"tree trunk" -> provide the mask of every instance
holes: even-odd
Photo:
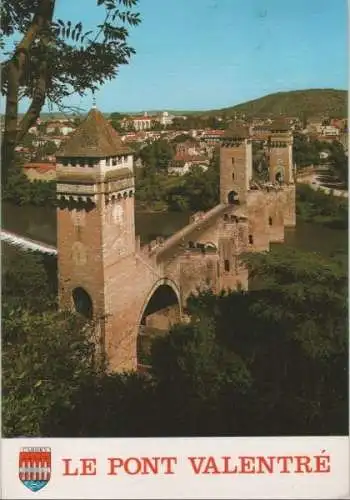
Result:
[[[6,184],[8,171],[14,162],[17,132],[18,101],[19,83],[18,69],[16,64],[12,63],[8,70],[8,86],[6,102],[4,135],[2,141],[1,161],[2,165],[2,184]]]
[[[41,0],[29,29],[17,47],[13,56],[7,65],[7,73],[8,77],[7,84],[6,105],[4,131],[1,148],[2,164],[2,185],[4,186],[7,180],[10,169],[13,168],[15,159],[15,148],[19,140],[21,140],[35,122],[39,115],[45,100],[47,77],[47,64],[43,62],[40,69],[40,76],[33,94],[32,102],[26,114],[18,126],[18,108],[20,81],[23,75],[26,60],[30,58],[30,49],[33,42],[40,34],[42,28],[47,27],[51,23],[55,4],[55,0]]]

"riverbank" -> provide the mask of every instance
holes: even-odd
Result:
[[[344,230],[348,230],[348,203],[347,198],[336,197],[331,194],[327,194],[313,188],[306,184],[298,184],[296,191],[296,211],[298,218],[306,222],[323,225],[329,228]]]

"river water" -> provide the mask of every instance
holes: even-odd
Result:
[[[2,203],[2,228],[52,245],[56,245],[56,210],[51,207],[18,206],[7,203]],[[307,223],[298,219],[296,228],[289,228],[285,230],[285,244],[306,251],[317,252],[326,256],[331,256],[339,252],[347,252],[348,244],[348,231],[328,228],[319,224]],[[136,213],[136,234],[140,234],[142,243],[146,243],[158,236],[167,237],[183,227],[189,222],[190,214],[181,212],[165,212],[161,213]]]

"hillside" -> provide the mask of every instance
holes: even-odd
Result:
[[[231,107],[209,111],[205,114],[219,114],[231,115],[238,113],[256,117],[275,116],[281,115],[288,116],[301,116],[311,117],[321,115],[333,117],[347,117],[347,91],[343,90],[329,89],[310,89],[303,90],[280,92],[272,94]]]

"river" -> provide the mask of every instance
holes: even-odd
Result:
[[[2,227],[7,230],[56,246],[56,211],[53,207],[18,206],[7,203],[2,203]],[[347,252],[348,246],[348,231],[328,228],[319,224],[307,223],[298,219],[296,228],[289,228],[285,230],[285,244],[306,251],[317,252],[325,256],[331,256],[338,252]],[[142,243],[146,243],[158,236],[167,237],[183,227],[188,223],[190,214],[182,212],[161,212],[157,213],[136,213],[136,234],[140,234]]]

